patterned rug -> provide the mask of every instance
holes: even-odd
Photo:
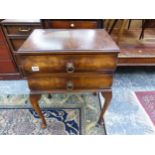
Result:
[[[150,135],[155,134],[155,130],[148,116],[145,111],[141,108],[142,106],[137,101],[137,97],[135,96],[135,92],[140,91],[155,91],[155,68],[146,68],[142,67],[137,69],[132,67],[131,68],[127,67],[118,69],[114,77],[113,90],[113,97],[111,103],[105,116],[106,130],[107,135]],[[34,117],[31,113],[28,108],[30,108],[29,101],[26,99],[29,93],[28,85],[26,80],[16,80],[14,81],[0,81],[0,104],[1,112],[7,108],[6,112],[8,112],[7,115],[0,113],[0,123],[3,128],[0,127],[0,134],[15,134],[20,132],[16,132],[11,129],[13,126],[12,121],[15,121],[16,126],[21,125],[17,122],[30,122],[26,118],[22,120],[24,113],[22,111],[18,119],[13,118],[15,114],[12,108],[25,108],[23,111],[28,113],[30,118],[34,120],[34,125],[36,122],[36,129],[32,130],[35,132],[29,131],[35,134],[57,134],[57,130],[59,135],[63,133],[70,134],[66,131],[64,123],[56,118],[47,118],[47,121],[55,121],[57,125],[59,122],[63,126],[63,130],[54,125],[54,123],[48,123],[48,127],[44,130],[40,130],[40,119],[34,119]],[[85,125],[81,125],[82,134],[102,134],[104,128],[97,128],[96,124],[98,113],[100,107],[98,97],[91,94],[84,94],[85,102],[82,102],[86,106],[83,106],[85,110],[81,110],[81,124],[83,123]],[[79,114],[78,109],[80,109],[81,97],[80,98],[75,95],[69,95],[66,100],[65,95],[61,95],[55,94],[50,100],[50,96],[45,94],[40,101],[41,106],[44,107],[44,102],[48,107],[53,109],[55,107],[50,107],[51,102],[56,104],[55,108],[59,109],[58,105],[67,105],[71,105],[66,109],[64,106],[59,108],[68,113],[66,121],[74,120],[80,130],[80,124],[79,126],[80,119],[70,119],[72,115],[70,112],[74,113],[73,115]],[[15,129],[17,130],[21,129],[26,134],[26,129],[22,129],[24,125],[29,126],[24,124]],[[104,102],[104,100],[100,95],[100,99]],[[77,108],[75,112],[73,112],[74,108]],[[10,118],[6,118],[5,116],[10,116]],[[12,109],[10,111],[8,107]],[[81,100],[83,101],[83,96]],[[3,123],[7,122],[8,124]],[[62,104],[65,102],[66,104]],[[16,112],[19,110],[17,109]]]
[[[101,126],[96,126],[99,114],[100,108],[100,104],[98,96],[94,96],[93,94],[44,94],[40,100],[39,103],[42,109],[42,111],[47,121],[48,126],[44,130],[40,128],[40,123],[41,121],[35,111],[31,107],[28,95],[1,95],[0,98],[0,134],[16,134],[14,135],[25,134],[27,135],[32,134],[49,134],[64,135],[68,134],[72,135],[83,134],[93,134],[93,135],[97,134],[101,135],[105,134],[105,128]]]
[[[155,91],[141,91],[139,92],[135,92],[137,98],[139,103],[140,103],[144,110],[148,116],[149,118],[152,122],[155,128]]]

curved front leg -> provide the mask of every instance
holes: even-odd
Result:
[[[46,128],[47,123],[46,125],[46,119],[45,121],[44,115],[43,115],[38,103],[38,102],[41,97],[41,95],[35,94],[30,94],[30,101],[32,106],[36,112],[42,120],[42,125],[41,126],[43,129]]]
[[[106,111],[111,101],[112,97],[112,91],[108,91],[106,92],[101,92],[102,96],[105,98],[105,102],[101,110],[98,122],[99,125],[100,123],[100,125],[104,123],[104,119],[103,118]]]

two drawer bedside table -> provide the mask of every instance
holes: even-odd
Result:
[[[101,92],[101,93],[105,99],[105,103],[100,112],[99,117],[98,123],[101,124],[103,123],[103,117],[106,110],[107,109],[112,97],[112,93],[111,89],[112,85],[114,72],[116,68],[117,64],[117,58],[119,49],[115,43],[104,29],[81,29],[71,30],[63,29],[59,30],[53,29],[35,29],[31,34],[18,51],[17,50],[16,56],[19,67],[25,77],[28,81],[30,91],[30,100],[33,108],[38,114],[42,120],[42,128],[46,128],[46,121],[39,106],[38,101],[40,98],[42,93],[56,93],[79,92]]]

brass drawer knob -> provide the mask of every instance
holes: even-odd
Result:
[[[72,22],[70,25],[71,28],[74,28],[75,26],[74,22],[73,24]]]
[[[74,86],[73,82],[69,81],[68,83],[67,81],[66,88],[68,91],[72,91],[74,87]]]
[[[74,64],[72,62],[68,62],[66,65],[66,69],[67,73],[73,73],[75,70]]]

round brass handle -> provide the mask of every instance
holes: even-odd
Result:
[[[72,22],[70,25],[71,28],[74,28],[75,26],[74,22],[73,24]]]
[[[73,82],[69,81],[68,83],[67,81],[66,88],[69,92],[70,91],[73,90],[74,86]]]
[[[74,64],[72,62],[68,62],[66,65],[66,69],[67,73],[73,73],[75,70]]]

